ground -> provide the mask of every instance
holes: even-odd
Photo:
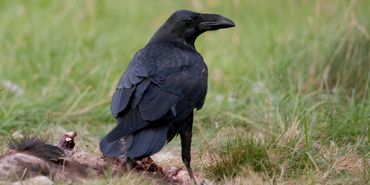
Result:
[[[204,12],[218,13],[231,18],[236,24],[236,28],[203,34],[196,42],[196,47],[203,56],[209,68],[209,91],[204,108],[195,114],[192,166],[215,184],[368,184],[370,173],[369,167],[370,79],[370,2],[366,0],[288,1],[222,0],[152,1],[99,1],[95,0],[75,1],[19,1],[5,0],[0,3],[0,151],[6,151],[4,138],[10,135],[24,132],[46,136],[55,144],[63,130],[75,130],[79,133],[77,147],[98,155],[98,142],[115,124],[109,112],[110,99],[121,74],[136,51],[143,47],[155,31],[172,12],[178,9],[189,9]],[[130,173],[121,177],[104,177],[95,184],[141,183],[154,184],[163,183],[139,174]],[[177,156],[180,148],[178,137],[164,149]],[[175,165],[181,165],[181,161],[177,159]]]

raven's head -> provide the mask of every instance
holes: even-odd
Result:
[[[181,42],[187,45],[194,47],[194,43],[197,37],[201,34],[207,31],[222,29],[236,26],[234,22],[227,18],[217,14],[204,14],[190,11],[186,10],[180,10],[173,13],[169,18],[156,33],[155,33],[150,42],[167,41]]]

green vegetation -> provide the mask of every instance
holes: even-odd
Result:
[[[209,66],[209,93],[204,108],[196,113],[194,135],[193,150],[200,152],[203,163],[194,163],[195,170],[203,172],[212,181],[220,183],[250,184],[370,184],[370,147],[368,142],[370,135],[370,0],[282,1],[233,0],[227,1],[216,0],[198,1],[194,0],[180,1],[161,0],[157,1],[99,1],[95,0],[75,1],[59,1],[37,0],[33,1],[5,0],[0,2],[0,138],[21,131],[49,136],[55,141],[63,129],[76,130],[79,134],[77,145],[93,153],[99,153],[96,146],[99,139],[115,125],[109,113],[110,98],[122,72],[136,51],[144,46],[153,33],[174,10],[185,9],[224,14],[236,22],[236,28],[204,34],[195,44]],[[99,183],[117,184],[123,181],[140,182],[141,176],[131,175],[123,178],[104,178]],[[169,145],[180,147],[177,139]],[[0,141],[0,150],[4,148],[4,141]]]

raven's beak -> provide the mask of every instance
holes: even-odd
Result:
[[[200,17],[201,17],[201,21],[198,25],[198,29],[204,31],[222,29],[232,27],[236,26],[235,25],[235,23],[231,20],[223,16],[216,14],[201,14]]]

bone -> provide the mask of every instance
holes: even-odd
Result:
[[[61,148],[66,150],[70,150],[74,149],[75,145],[75,137],[77,136],[77,132],[73,131],[68,131],[70,132],[65,132],[62,137],[58,145],[57,146]]]

